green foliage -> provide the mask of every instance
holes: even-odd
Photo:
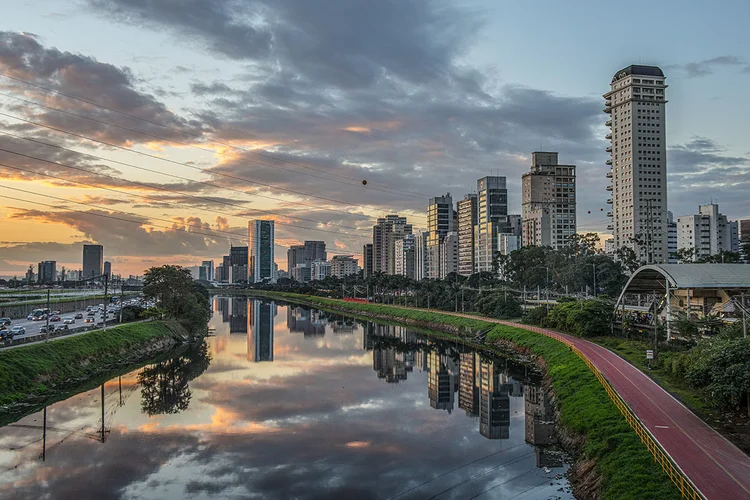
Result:
[[[0,406],[22,401],[29,397],[41,397],[48,395],[69,385],[82,382],[99,373],[133,361],[141,356],[138,351],[160,337],[172,337],[182,339],[185,331],[177,324],[161,322],[147,322],[143,323],[127,324],[74,336],[58,339],[48,343],[36,343],[0,352]]]
[[[179,266],[166,265],[159,267],[153,267],[144,272],[144,287],[143,292],[146,297],[158,300],[158,310],[149,314],[159,314],[171,319],[176,319],[192,334],[204,331],[210,318],[210,307],[208,301],[208,292],[204,286],[193,280],[189,270]]]
[[[122,318],[122,322],[126,323],[129,322],[135,321],[141,318],[141,315],[144,313],[145,309],[137,305],[128,305],[123,307],[121,311]]]
[[[547,311],[546,307],[539,306],[534,308],[528,309],[526,313],[523,318],[523,323],[530,324],[539,326],[543,326],[545,321],[547,317]]]
[[[581,337],[590,337],[603,335],[610,331],[610,324],[613,313],[613,303],[595,298],[594,300],[582,300],[558,303],[550,312],[544,321],[544,325],[571,333]]]
[[[746,402],[750,392],[750,340],[742,338],[738,339],[721,337],[702,341],[692,350],[685,361],[687,365],[684,374],[685,380],[694,388],[703,389],[715,407],[726,409],[738,409]]]
[[[495,318],[502,319],[508,319],[517,318],[522,315],[522,308],[520,302],[511,295],[509,296],[502,292],[495,292],[491,293],[483,293],[475,304],[475,309],[481,314]]]

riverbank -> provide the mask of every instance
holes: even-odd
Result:
[[[153,357],[187,340],[189,336],[183,328],[175,322],[154,321],[141,323],[126,324],[48,343],[39,343],[0,352],[0,412],[13,412],[14,407],[37,404],[54,394],[82,384],[91,379],[112,371]]]
[[[471,338],[484,337],[484,343],[504,350],[511,349],[522,355],[535,357],[538,363],[546,372],[555,400],[562,429],[561,441],[576,458],[570,474],[571,483],[578,498],[611,498],[615,499],[680,498],[679,492],[622,416],[597,379],[584,362],[569,348],[556,340],[525,330],[471,318],[452,316],[438,312],[415,310],[373,304],[345,302],[318,297],[281,293],[248,291],[250,294],[305,304],[322,309],[438,330],[459,338]]]

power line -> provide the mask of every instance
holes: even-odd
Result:
[[[235,206],[243,210],[248,210],[244,205],[190,194],[185,192],[156,185],[134,181],[99,172],[94,172],[90,170],[32,156],[1,148],[0,151],[6,152],[32,159],[61,166],[91,174],[103,176],[115,180],[143,186],[149,189],[158,190],[180,194],[184,196],[195,198],[211,203],[217,203],[229,206]],[[253,195],[240,190],[229,188],[203,181],[197,181],[184,177],[126,163],[115,160],[111,160],[86,153],[81,153],[77,151],[34,139],[4,132],[0,132],[1,134],[79,154],[100,160],[126,166],[145,171],[191,182],[198,182],[210,186],[253,196]],[[303,218],[267,210],[252,208],[250,210],[286,217],[290,217],[299,220],[357,230],[360,228],[316,220]],[[78,183],[101,189],[109,189],[99,186],[78,182]],[[218,212],[225,215],[238,216],[235,214],[229,214]],[[76,182],[67,179],[63,179],[69,182]],[[16,167],[9,167],[21,170],[24,170]],[[39,172],[27,170],[33,173]]]
[[[112,112],[158,126],[189,136],[196,138],[201,139],[202,135],[183,130],[158,122],[112,108],[72,95],[18,78],[0,72],[0,76],[20,83],[75,100]],[[307,165],[276,157],[267,153],[263,153],[222,142],[212,139],[212,141],[223,146],[228,147],[250,153],[276,161],[293,165],[323,173],[327,175],[355,181],[361,180],[352,177],[330,172]],[[380,184],[381,185],[394,191],[409,195],[428,196],[422,193],[407,191]],[[294,172],[309,175],[302,172],[298,172]]]
[[[252,160],[238,156],[195,145],[190,143],[167,138],[159,135],[141,131],[128,127],[118,125],[80,114],[46,105],[41,103],[4,93],[0,93],[0,96],[16,100],[45,109],[82,119],[87,120],[103,125],[138,134],[169,143],[172,143],[206,152],[223,156],[251,164],[288,171],[297,174],[307,175],[328,181],[332,180],[322,177],[281,167],[277,165],[269,165],[256,160]],[[272,188],[313,197],[312,195],[270,185]],[[360,187],[363,185],[334,180],[333,181],[356,187]],[[371,188],[375,191],[389,193],[389,191],[376,188]],[[328,200],[351,205],[351,203],[323,198]],[[247,182],[258,182],[243,178]]]
[[[208,236],[214,238],[220,237],[222,235],[211,234],[200,231],[188,230],[180,227],[174,228],[175,221],[171,220],[148,216],[147,218],[172,224],[168,226],[162,226],[152,223],[147,220],[132,220],[110,215],[102,214],[47,204],[31,200],[5,196],[4,199],[10,199],[21,202],[45,206],[57,209],[64,209],[68,211],[89,215],[117,220],[130,223],[137,224],[140,226],[146,225],[154,227],[186,232],[190,234],[195,234]],[[33,192],[26,190],[3,185],[0,185],[1,188],[54,199],[67,203],[74,203],[108,211],[107,208],[96,205]],[[215,229],[209,229],[215,233],[223,233],[234,237],[230,238],[244,244],[249,239],[243,234]],[[146,217],[139,214],[120,211],[116,212],[142,218]],[[351,252],[347,252],[327,251],[327,253],[345,255],[351,255]],[[185,227],[197,227],[203,229],[203,226],[185,223]],[[298,226],[292,226],[304,229],[311,229]]]
[[[195,166],[190,164],[177,161],[128,148],[112,143],[41,123],[14,115],[0,112],[0,116],[3,116],[26,123],[103,145],[150,158],[199,171],[211,175],[216,175],[253,184],[257,184],[266,187],[274,187],[274,186],[243,178]],[[251,196],[255,196],[272,200],[286,202],[276,197],[254,193],[249,193],[236,189],[221,187],[226,190],[236,191]],[[347,202],[314,195],[308,195],[302,192],[291,191],[301,195],[347,205],[354,205]],[[131,164],[89,155],[89,156],[143,170],[152,171],[142,167],[138,167]],[[295,204],[319,209],[320,205],[299,201],[294,201]],[[350,211],[339,210],[327,207],[328,212],[350,215]],[[412,216],[413,218],[425,220],[425,216]],[[24,138],[43,144],[50,145],[41,141]],[[82,155],[87,154],[72,150],[68,150]],[[163,175],[170,175],[179,178],[179,176],[164,173]],[[51,145],[50,146],[65,149],[59,146]],[[190,179],[191,182],[203,182]],[[154,171],[158,174],[163,172]]]

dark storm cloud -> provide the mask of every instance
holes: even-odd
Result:
[[[750,68],[743,60],[736,56],[730,55],[725,55],[703,60],[690,62],[679,65],[670,65],[665,68],[683,70],[688,78],[692,78],[706,76],[712,74],[716,68],[727,67],[745,66],[742,71],[745,72]]]
[[[43,46],[35,35],[11,32],[0,32],[0,71],[14,77],[51,88],[65,94],[82,97],[91,102],[155,122],[197,133],[201,131],[197,123],[188,121],[176,115],[153,96],[138,90],[136,78],[128,68],[100,62],[90,57]],[[129,118],[97,107],[8,80],[3,80],[4,89],[11,88],[15,94],[60,109],[142,132],[168,138],[186,139],[184,135],[166,128]],[[137,132],[111,127],[89,120],[43,108],[33,108],[26,104],[19,105],[19,101],[6,101],[12,109],[23,110],[26,116],[47,125],[118,144],[159,141]]]

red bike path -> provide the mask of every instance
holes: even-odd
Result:
[[[640,370],[610,350],[584,339],[553,330],[485,317],[442,311],[438,313],[497,323],[527,330],[554,338],[561,337],[572,344],[591,361],[630,408],[662,448],[705,498],[712,500],[733,500],[750,499],[750,457],[712,428]],[[420,309],[426,312],[437,312],[433,310]]]
[[[532,331],[549,336],[562,336],[589,359],[637,416],[655,439],[700,492],[709,500],[750,499],[750,457],[700,419],[639,369],[607,349],[584,339],[541,328],[510,322],[482,318],[486,320]]]

